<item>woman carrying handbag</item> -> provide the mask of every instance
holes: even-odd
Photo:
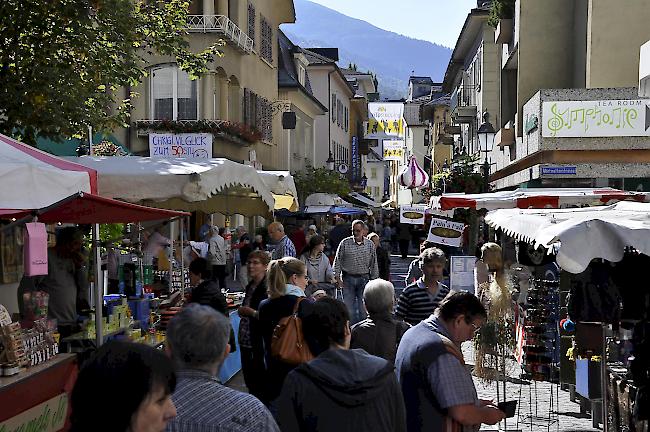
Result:
[[[324,238],[318,234],[311,237],[308,245],[300,256],[300,260],[305,264],[309,278],[309,283],[305,292],[307,296],[311,296],[317,290],[324,290],[327,295],[331,297],[335,297],[335,287],[333,283],[333,270],[328,257],[324,254],[325,242]]]

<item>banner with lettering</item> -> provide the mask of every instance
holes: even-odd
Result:
[[[186,158],[207,159],[212,158],[212,144],[213,136],[209,133],[187,133],[183,134],[163,133],[149,133],[149,139],[150,157],[155,158],[175,158],[182,157]]]
[[[542,137],[607,137],[630,136],[650,136],[650,102],[646,100],[599,100],[595,101],[556,101],[542,102]]]
[[[405,149],[404,145],[404,141],[400,140],[383,140],[383,161],[395,161],[404,162],[404,153]]]
[[[462,243],[462,234],[465,227],[465,224],[442,219],[432,218],[429,232],[427,240],[437,244],[441,244],[456,247],[460,247]]]
[[[403,103],[386,103],[374,102],[368,104],[369,120],[364,122],[365,128],[364,138],[369,139],[380,139],[394,137],[404,137],[405,123],[403,116],[404,112],[404,107]]]

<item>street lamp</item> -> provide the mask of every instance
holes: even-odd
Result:
[[[330,171],[333,171],[334,169],[335,161],[332,154],[331,149],[329,152],[328,158],[326,161],[327,166]]]
[[[479,127],[477,133],[479,139],[480,147],[486,150],[479,150],[485,152],[485,159],[483,163],[484,188],[487,193],[489,190],[490,163],[488,160],[488,154],[493,148],[496,132],[493,126],[489,121],[489,114],[486,110],[483,115],[483,122]]]

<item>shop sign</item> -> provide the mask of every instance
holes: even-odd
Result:
[[[410,206],[400,206],[400,223],[410,224],[417,225],[423,225],[425,220],[425,215],[427,207],[426,205],[414,205]]]
[[[383,140],[383,160],[386,161],[400,161],[400,162],[404,160],[404,141],[400,140]]]
[[[352,181],[356,183],[360,181],[361,177],[361,167],[359,149],[359,141],[357,137],[352,137],[351,150],[351,171]]]
[[[541,166],[540,171],[541,175],[577,175],[577,166]]]
[[[599,100],[595,101],[561,101],[543,102],[542,111],[542,137],[607,137],[630,136],[650,136],[650,100]]]
[[[476,260],[476,256],[450,256],[450,289],[456,291],[467,291],[475,293],[474,278],[474,269]]]
[[[462,243],[462,234],[465,226],[464,224],[443,219],[433,218],[431,224],[427,240],[437,244],[440,244],[449,246],[460,247]]]
[[[212,158],[212,142],[213,138],[212,134],[206,133],[189,133],[181,134],[165,133],[161,134],[151,133],[149,136],[149,141],[150,157],[155,158],[176,158],[181,157],[185,158],[208,159]]]
[[[25,431],[54,432],[62,430],[65,424],[68,408],[68,393],[62,393],[53,398],[23,412],[1,423],[0,424],[0,432],[21,432]]]
[[[404,111],[404,103],[382,103],[374,102],[368,104],[369,120],[364,123],[364,137],[367,139],[379,139],[393,137],[404,137],[405,122],[403,117]]]

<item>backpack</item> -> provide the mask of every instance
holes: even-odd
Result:
[[[298,311],[300,303],[305,298],[298,298],[294,306],[293,312],[290,316],[281,318],[274,330],[271,342],[271,353],[272,357],[278,360],[291,365],[298,365],[312,360],[314,357],[305,341],[302,329],[302,322],[298,315]]]

